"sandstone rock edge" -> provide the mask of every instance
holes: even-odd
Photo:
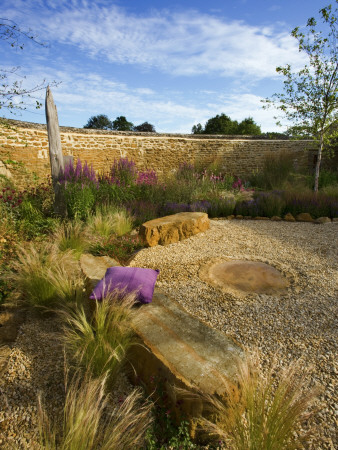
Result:
[[[147,246],[151,247],[157,245],[166,245],[180,241],[196,234],[207,230],[210,226],[210,224],[207,213],[197,212],[182,212],[148,221],[141,225],[139,232],[139,236]]]

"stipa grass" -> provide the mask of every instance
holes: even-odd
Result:
[[[106,389],[107,373],[98,378],[92,378],[89,371],[84,376],[78,373],[71,382],[67,391],[64,410],[64,415],[61,433],[51,423],[44,409],[40,397],[38,404],[40,440],[42,448],[49,450],[95,450],[99,448],[103,450],[131,449],[140,448],[144,441],[144,436],[152,421],[151,412],[152,403],[146,402],[141,403],[142,397],[140,390],[134,390],[125,400],[121,406],[114,408],[110,406],[110,397]]]
[[[98,234],[104,237],[108,237],[114,234],[118,236],[121,236],[131,231],[133,227],[133,220],[126,210],[122,208],[106,207],[107,208],[103,208],[97,209],[95,214],[89,216],[87,222],[88,226],[88,230],[93,234]]]
[[[81,255],[88,247],[88,243],[85,236],[82,223],[74,221],[61,224],[55,234],[54,233],[55,240],[60,250],[63,251],[72,250],[78,260]]]
[[[77,366],[81,367],[85,371],[89,366],[93,376],[98,377],[106,373],[108,386],[112,386],[118,374],[122,369],[126,360],[127,349],[134,343],[135,339],[133,330],[130,324],[134,312],[131,308],[135,302],[135,295],[131,294],[125,295],[121,298],[121,294],[116,291],[100,301],[96,301],[95,308],[92,319],[88,317],[82,306],[78,307],[72,311],[65,312],[64,315],[67,325],[65,328],[65,346]]]
[[[20,246],[17,247],[17,258],[12,264],[13,270],[9,278],[12,283],[16,288],[12,296],[12,300],[22,302],[28,306],[50,308],[75,302],[82,298],[83,280],[76,262],[71,252],[60,253],[56,246],[45,243],[40,244],[34,243],[30,243],[27,248]]]
[[[246,357],[244,362],[238,364],[238,385],[239,391],[233,389],[233,385],[225,381],[226,395],[226,400],[222,401],[211,396],[203,396],[209,404],[213,419],[200,418],[200,426],[208,434],[222,440],[228,448],[235,450],[268,450],[301,448],[312,439],[315,429],[310,427],[307,432],[303,431],[302,427],[310,419],[313,412],[310,408],[313,404],[319,392],[319,388],[310,387],[306,377],[306,372],[300,361],[293,363],[282,371],[279,377],[276,364],[272,365],[265,375],[262,371],[258,352]]]

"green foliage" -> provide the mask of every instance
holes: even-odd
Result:
[[[58,229],[54,234],[55,242],[58,246],[59,250],[63,252],[68,250],[72,250],[76,259],[79,259],[81,255],[88,247],[88,243],[83,230],[83,223],[74,221],[76,222],[65,222],[60,225]]]
[[[319,177],[319,189],[321,189],[330,186],[338,185],[338,171],[321,170]]]
[[[261,173],[257,172],[251,175],[249,179],[251,185],[258,188],[267,190],[272,189],[278,189],[282,188],[287,181],[293,169],[293,155],[288,152],[281,152],[276,154],[272,153],[265,156],[263,163],[263,168]]]
[[[147,123],[149,122],[145,122],[139,125],[135,126],[134,126],[133,130],[139,132],[150,132],[155,133],[156,131],[154,125]]]
[[[331,126],[338,121],[337,107],[338,101],[338,71],[337,48],[337,8],[333,9],[330,5],[320,10],[321,18],[324,25],[323,30],[317,30],[317,21],[312,16],[307,23],[307,34],[302,33],[297,26],[291,34],[298,42],[300,52],[304,52],[309,57],[308,64],[298,72],[293,72],[289,64],[283,67],[277,67],[276,71],[284,76],[284,93],[274,94],[271,100],[265,99],[267,107],[273,105],[280,110],[288,122],[293,124],[292,130],[298,135],[315,137],[319,145],[316,167],[314,191],[318,191],[318,183],[321,159],[325,140],[335,129]]]
[[[163,380],[159,379],[156,377],[152,377],[151,381],[154,388],[152,395],[154,402],[153,412],[154,418],[153,426],[147,430],[145,450],[163,450],[170,449],[179,450],[198,449],[199,447],[192,442],[189,433],[189,422],[182,419],[178,425],[172,417],[168,395]]]
[[[85,220],[87,216],[92,210],[94,206],[95,202],[95,194],[92,186],[86,185],[80,183],[76,183],[68,182],[64,188],[64,196],[66,201],[68,217],[73,219]]]
[[[238,123],[238,121],[232,119],[228,116],[223,113],[212,118],[207,121],[204,128],[202,126],[200,123],[192,127],[192,134],[205,134],[214,135],[218,134],[229,135],[260,135],[261,131],[260,127],[255,123],[252,117],[245,118],[242,122]]]
[[[114,130],[123,131],[133,131],[133,127],[134,127],[133,123],[127,121],[126,117],[124,116],[119,116],[114,120],[112,124]]]
[[[109,118],[108,119],[107,115],[100,114],[95,116],[90,117],[87,123],[83,128],[90,129],[96,129],[111,130],[113,129],[113,125]]]
[[[124,186],[119,184],[111,183],[106,179],[102,178],[100,181],[98,188],[95,193],[96,199],[96,203],[100,205],[112,206],[115,205],[122,205],[135,199],[137,193],[137,189],[133,186]]]
[[[90,247],[90,252],[95,255],[100,256],[104,256],[106,255],[118,260],[122,264],[126,262],[137,251],[143,248],[143,244],[138,236],[131,236],[126,235],[118,237],[113,236],[102,242],[94,244]]]
[[[223,198],[221,197],[215,197],[213,198],[209,198],[210,205],[207,210],[209,217],[213,218],[216,217],[226,217],[233,214],[236,202],[234,197]]]
[[[88,318],[82,306],[65,313],[64,318],[67,324],[65,331],[65,342],[66,348],[76,365],[76,366],[81,367],[84,373],[89,369],[95,378],[106,375],[108,386],[111,388],[126,361],[126,354],[131,345],[135,343],[135,335],[130,323],[134,314],[132,307],[135,302],[135,294],[125,294],[115,291],[100,301],[95,301],[95,309],[92,318]]]
[[[49,308],[62,304],[67,304],[78,301],[82,296],[83,284],[83,280],[77,264],[69,252],[59,253],[55,246],[44,243],[38,244],[31,243],[27,248],[18,245],[17,252],[17,258],[11,265],[13,270],[8,279],[15,287],[12,298],[30,306]]]

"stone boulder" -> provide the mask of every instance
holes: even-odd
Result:
[[[297,221],[306,222],[314,222],[314,221],[312,217],[309,213],[301,213],[297,215],[296,218]]]
[[[187,238],[200,232],[206,231],[210,225],[207,213],[197,212],[183,212],[148,221],[141,225],[139,232],[139,236],[147,246],[151,247],[159,244],[162,245],[167,245]]]
[[[320,224],[322,224],[331,223],[331,219],[328,217],[319,217],[321,218],[317,218],[315,221],[315,223]]]
[[[295,222],[296,220],[292,214],[291,213],[287,213],[284,217],[284,220],[290,222]]]

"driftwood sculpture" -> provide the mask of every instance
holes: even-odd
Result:
[[[51,170],[53,188],[55,196],[54,211],[56,214],[64,217],[66,214],[66,206],[65,201],[59,180],[60,175],[64,172],[64,163],[61,145],[61,141],[59,127],[57,111],[50,88],[47,85],[46,94],[45,107],[47,128],[49,145],[49,151]]]

